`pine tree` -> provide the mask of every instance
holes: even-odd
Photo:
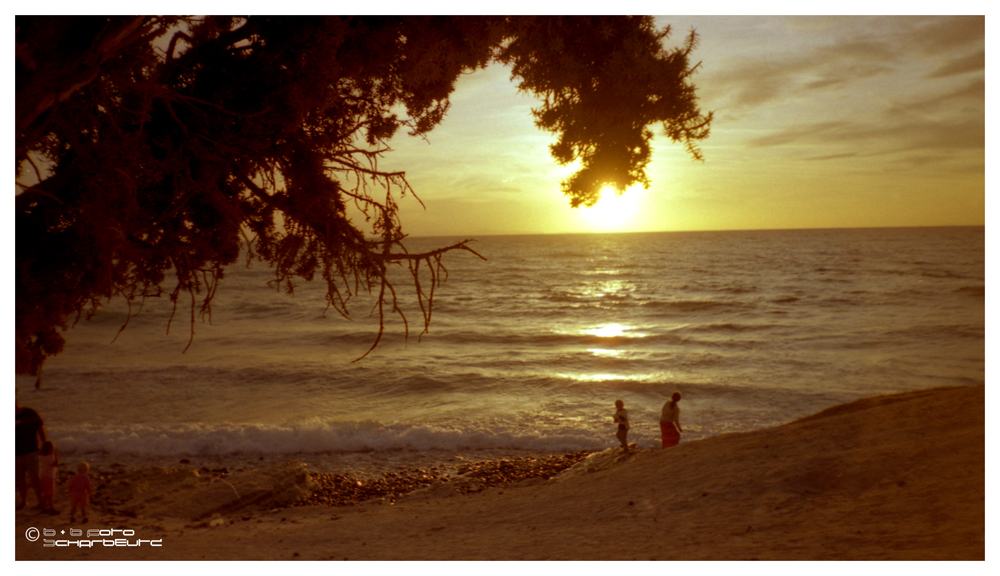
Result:
[[[94,313],[102,302],[119,297],[138,307],[144,299],[166,295],[194,321],[208,314],[226,268],[240,260],[266,263],[274,269],[274,284],[291,295],[297,279],[326,281],[328,305],[347,315],[350,298],[362,292],[377,293],[381,338],[386,312],[401,314],[387,267],[403,263],[411,269],[426,330],[444,253],[472,249],[467,241],[422,254],[406,254],[396,200],[413,192],[404,173],[380,170],[379,161],[388,151],[387,141],[401,129],[418,138],[442,122],[458,75],[496,63],[509,65],[519,89],[537,95],[543,103],[533,111],[538,126],[559,136],[551,151],[559,163],[581,162],[581,169],[562,184],[573,206],[593,204],[606,184],[622,190],[636,182],[646,184],[653,123],[700,160],[696,142],[707,137],[712,116],[698,110],[689,56],[697,41],[693,31],[680,49],[663,48],[670,29],[656,30],[650,17],[43,17],[16,18],[16,162],[19,191],[16,197],[16,372],[36,374],[46,358],[61,352],[69,323]],[[352,204],[365,216],[360,223],[347,216]],[[431,271],[431,284],[420,286],[419,270]]]

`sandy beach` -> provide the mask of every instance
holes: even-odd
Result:
[[[667,450],[639,450],[627,456],[618,449],[590,454],[574,465],[551,476],[542,473],[517,482],[487,485],[469,473],[445,479],[428,473],[423,487],[392,497],[370,498],[348,506],[323,503],[314,493],[339,479],[314,477],[301,462],[221,477],[190,470],[151,469],[123,471],[104,490],[117,506],[93,509],[88,524],[69,523],[67,504],[59,516],[45,516],[33,509],[16,512],[16,560],[753,560],[985,560],[985,394],[983,386],[934,389],[859,400],[774,428],[686,442]]]

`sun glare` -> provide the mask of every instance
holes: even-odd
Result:
[[[586,330],[585,333],[595,336],[606,338],[622,336],[629,327],[619,324],[608,324],[599,327]]]
[[[605,232],[626,231],[630,229],[640,209],[640,194],[644,190],[640,184],[629,188],[621,195],[616,194],[614,188],[608,187],[602,189],[600,199],[594,206],[580,209],[581,215],[587,222],[592,229]]]

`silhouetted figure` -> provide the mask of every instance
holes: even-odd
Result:
[[[59,512],[54,507],[54,499],[55,483],[59,464],[58,453],[52,441],[45,441],[39,451],[39,470],[38,475],[40,480],[42,491],[42,500],[41,505],[44,512],[51,514],[58,514]]]
[[[92,493],[91,486],[92,482],[88,474],[89,466],[88,462],[81,462],[77,468],[77,474],[71,479],[69,485],[71,510],[70,513],[70,522],[74,521],[77,509],[79,508],[82,514],[82,523],[88,522],[87,511],[87,507],[89,503],[89,499]]]
[[[40,507],[43,503],[42,489],[39,477],[39,468],[38,451],[40,442],[44,443],[46,439],[43,421],[36,411],[30,408],[23,408],[16,404],[15,457],[16,489],[21,498],[16,507],[19,511],[26,506],[29,483],[34,491]]]
[[[629,451],[627,440],[627,436],[630,425],[627,411],[624,407],[624,403],[620,398],[614,402],[617,409],[614,415],[614,422],[618,424],[618,428],[616,434],[617,438],[620,440],[622,448],[627,452]]]
[[[680,410],[678,404],[681,399],[681,393],[676,391],[672,395],[671,400],[665,403],[662,409],[660,421],[661,436],[663,448],[671,447],[677,445],[679,442],[682,429],[679,422],[679,418]]]

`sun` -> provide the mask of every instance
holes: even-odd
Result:
[[[606,187],[602,189],[599,201],[592,207],[581,208],[581,216],[592,230],[605,232],[626,231],[633,228],[641,207],[641,194],[644,190],[640,184],[629,188],[621,195],[617,194],[612,187]]]

